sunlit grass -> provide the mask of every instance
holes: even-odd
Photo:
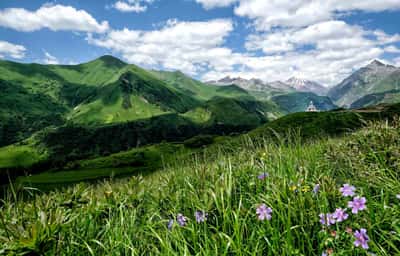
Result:
[[[285,143],[266,141],[262,143],[244,139],[239,147],[231,148],[212,147],[194,156],[169,162],[161,171],[152,174],[94,184],[81,184],[47,193],[41,193],[31,188],[25,188],[25,193],[35,194],[32,198],[21,199],[22,191],[10,191],[3,202],[0,212],[0,236],[2,252],[6,254],[29,253],[57,255],[319,255],[332,252],[336,255],[366,255],[371,252],[380,255],[400,255],[400,200],[395,197],[400,191],[399,155],[400,145],[400,127],[375,124],[354,134],[340,138],[303,142],[298,135],[289,135]],[[319,214],[334,212],[336,208],[345,208],[352,197],[343,197],[339,190],[345,182],[356,187],[356,195],[366,197],[367,209],[353,215],[348,209],[349,219],[328,227],[321,225]],[[354,231],[365,228],[370,239],[367,250],[354,246]],[[272,209],[271,220],[259,220],[255,210],[262,204]],[[201,210],[208,214],[206,222],[197,223],[194,213]],[[178,214],[186,215],[187,221],[183,227],[176,219]],[[315,184],[321,184],[318,193],[312,192]],[[265,173],[269,174],[261,180],[258,175]]]

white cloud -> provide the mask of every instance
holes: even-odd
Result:
[[[397,47],[393,45],[389,45],[391,46],[388,46],[384,48],[385,52],[392,53],[400,53],[400,49]]]
[[[7,56],[17,59],[20,59],[24,57],[25,55],[26,49],[24,46],[10,43],[11,42],[4,41],[0,41],[0,58],[3,58]]]
[[[389,44],[393,43],[400,42],[400,34],[389,35],[384,32],[385,31],[379,30],[377,30],[373,32],[373,34],[381,44]]]
[[[169,20],[164,27],[159,30],[147,31],[131,30],[127,29],[111,31],[102,37],[96,38],[92,37],[88,37],[89,43],[112,50],[119,53],[129,62],[147,66],[161,66],[168,69],[179,69],[190,74],[196,74],[206,68],[214,68],[223,66],[232,54],[231,50],[220,46],[224,43],[225,37],[234,29],[231,20],[221,19],[207,21],[199,22],[185,22],[174,20]]]
[[[43,61],[43,63],[48,64],[56,65],[60,63],[58,59],[46,51],[44,51],[45,57]]]
[[[373,36],[373,32],[364,30],[362,27],[349,25],[342,21],[332,21],[321,22],[302,28],[298,28],[282,29],[267,33],[260,33],[251,35],[247,38],[246,47],[248,51],[261,50],[265,53],[265,56],[243,56],[234,64],[244,67],[241,69],[219,73],[212,70],[204,75],[204,80],[208,80],[217,79],[226,75],[250,78],[256,77],[267,81],[280,80],[284,80],[291,76],[296,76],[303,77],[314,80],[326,85],[333,85],[338,83],[356,69],[365,65],[374,59],[378,59],[383,53],[398,49],[385,47],[383,43]],[[389,38],[393,36],[385,34],[380,35]]]
[[[21,8],[11,8],[0,10],[0,26],[1,26],[21,31],[27,32],[39,30],[45,28],[55,31],[66,30],[102,33],[109,29],[109,25],[107,21],[104,21],[100,23],[88,13],[83,10],[78,10],[71,6],[55,5],[50,5],[46,4],[35,11],[31,11]]]
[[[235,13],[240,16],[247,17],[254,20],[255,27],[259,30],[268,30],[274,27],[301,27],[332,19],[339,13],[343,13],[355,11],[375,12],[389,10],[400,9],[400,1],[398,0],[345,0],[267,0],[205,0],[195,0],[200,3],[207,9],[224,6],[236,3],[238,4],[235,8]]]
[[[123,1],[118,1],[112,6],[116,9],[122,12],[137,12],[135,13],[145,12],[147,9],[147,5],[145,4],[149,4],[153,2],[155,0],[128,0],[127,2]]]
[[[238,1],[236,0],[196,0],[196,2],[202,4],[202,6],[206,9],[211,9],[221,7],[225,7],[229,6],[234,3]]]

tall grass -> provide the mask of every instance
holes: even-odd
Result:
[[[2,201],[0,230],[1,252],[5,254],[58,255],[320,255],[325,252],[334,255],[400,255],[400,200],[395,197],[400,191],[400,126],[376,123],[356,133],[337,138],[304,142],[298,134],[292,134],[280,142],[266,140],[262,143],[246,139],[233,148],[210,148],[193,156],[172,162],[161,171],[144,177],[139,176],[121,180],[105,181],[99,184],[82,184],[47,193],[39,193],[32,188],[24,188],[33,195],[27,199],[22,199],[18,191],[11,193]],[[349,218],[343,222],[327,227],[319,223],[319,214],[333,212],[337,207],[346,208],[349,200],[340,194],[339,189],[346,182],[356,187],[356,194],[367,198],[367,209],[356,214],[349,213]],[[368,250],[354,246],[354,230],[366,229],[370,239]],[[259,221],[255,211],[261,203],[273,209],[271,220]],[[194,215],[195,211],[205,211],[208,215],[206,222],[197,223]],[[177,214],[182,214],[188,218],[186,226],[180,226],[176,219]],[[316,184],[321,184],[318,194],[312,191]],[[269,176],[262,180],[257,177],[264,172]]]

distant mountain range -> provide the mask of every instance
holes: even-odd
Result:
[[[255,78],[248,80],[240,77],[236,78],[226,77],[219,80],[206,82],[208,83],[221,86],[234,84],[246,90],[251,94],[259,98],[275,100],[279,98],[281,103],[282,98],[290,94],[293,101],[293,96],[300,92],[310,93],[317,102],[322,99],[314,96],[328,96],[335,105],[343,107],[356,108],[383,103],[396,103],[400,101],[400,68],[391,65],[387,65],[375,59],[368,65],[356,71],[337,85],[330,88],[324,86],[316,82],[304,79],[293,77],[285,81],[266,82]],[[305,103],[297,101],[294,105],[298,105],[294,109],[301,110]],[[326,101],[323,105],[327,106],[331,104]],[[327,110],[323,107],[322,110]],[[297,96],[296,99],[301,98]]]
[[[316,82],[298,78],[293,77],[284,82],[280,81],[269,82],[265,82],[259,79],[255,79],[255,78],[248,80],[240,77],[234,78],[228,76],[218,80],[205,82],[207,83],[221,86],[234,84],[246,90],[250,91],[275,92],[285,93],[296,92],[309,92],[314,93],[318,95],[323,96],[328,92],[328,88],[323,86]]]

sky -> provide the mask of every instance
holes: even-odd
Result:
[[[179,70],[197,79],[205,81],[219,79],[226,76],[248,78],[257,78],[267,81],[286,80],[293,76],[316,81],[326,86],[333,86],[361,67],[376,59],[388,64],[400,66],[400,0],[214,0],[60,0],[52,1],[30,0],[0,0],[0,58],[13,61],[71,65],[86,62],[106,54],[113,55],[125,61],[148,69],[169,70]]]

